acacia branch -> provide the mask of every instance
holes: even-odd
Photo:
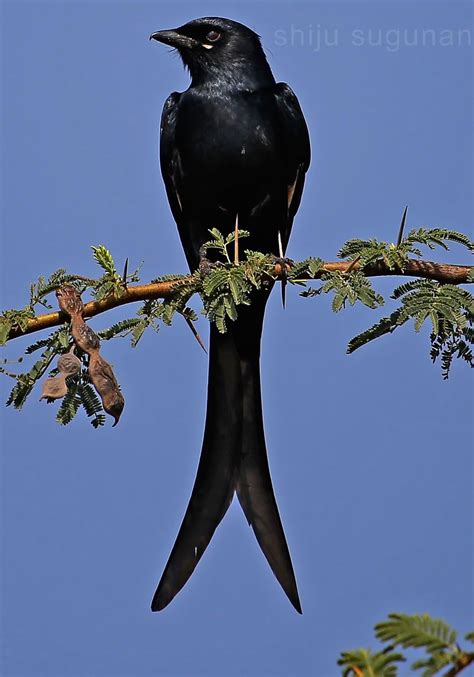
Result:
[[[458,284],[469,282],[468,276],[472,268],[471,266],[440,263],[413,259],[409,259],[405,262],[403,270],[397,266],[390,267],[382,260],[364,267],[364,274],[370,277],[395,275],[400,276],[417,277],[434,280],[445,283]],[[190,275],[184,276],[176,280],[153,283],[142,285],[128,286],[120,296],[110,296],[106,298],[89,302],[84,305],[84,318],[90,318],[122,305],[152,299],[161,299],[172,298],[176,286],[191,280]],[[30,334],[41,330],[58,326],[68,321],[68,315],[62,311],[58,311],[40,315],[28,320],[25,328],[15,327],[9,333],[8,340]],[[324,272],[354,272],[360,268],[359,264],[352,261],[334,262],[326,262],[314,276],[306,279],[319,279]],[[280,264],[275,264],[274,275],[277,280],[282,274],[282,268]]]
[[[454,677],[474,662],[474,653],[468,653],[462,652],[461,656],[458,659],[456,663],[449,671],[445,673],[444,677]]]

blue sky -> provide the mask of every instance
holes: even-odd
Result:
[[[465,633],[472,622],[472,391],[466,367],[456,364],[447,383],[429,361],[427,330],[417,335],[408,327],[347,357],[346,342],[381,315],[360,307],[333,316],[328,299],[300,299],[292,289],[284,312],[275,293],[267,313],[262,368],[265,423],[273,480],[297,576],[304,614],[299,618],[278,587],[237,504],[233,504],[188,585],[164,612],[152,615],[148,606],[179,527],[194,479],[203,429],[207,363],[183,322],[144,338],[133,352],[125,340],[103,345],[103,354],[114,364],[127,401],[120,425],[94,431],[83,415],[63,429],[54,422],[55,409],[32,397],[22,413],[2,409],[2,654],[1,675],[31,677],[244,676],[333,677],[340,650],[372,643],[372,626],[392,611],[441,615]],[[160,109],[169,91],[185,89],[189,80],[177,57],[147,38],[150,33],[204,15],[228,16],[248,24],[260,33],[276,78],[290,83],[300,99],[312,136],[313,160],[288,253],[297,260],[313,254],[331,260],[344,240],[357,236],[394,240],[404,205],[409,203],[409,226],[446,226],[469,232],[472,226],[472,4],[420,2],[203,2],[2,2],[2,308],[22,307],[31,281],[62,266],[85,275],[96,273],[88,247],[104,242],[119,261],[143,262],[143,280],[187,269],[166,200],[157,159]],[[90,322],[98,330],[123,314],[116,311]],[[468,263],[464,253],[454,248],[441,259]],[[15,342],[3,353],[15,358],[27,343]],[[376,288],[389,293],[396,280],[379,280]],[[5,400],[10,382],[0,382]],[[203,318],[198,329],[208,335]]]

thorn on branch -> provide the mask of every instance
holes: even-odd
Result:
[[[126,288],[127,290],[127,283],[128,267],[129,261],[128,256],[125,261],[123,275],[122,273],[122,278],[125,290]]]
[[[234,263],[235,265],[239,265],[239,222],[238,213],[236,216],[234,234]]]
[[[201,337],[197,331],[191,319],[185,315],[183,315],[184,318],[187,324],[194,336],[198,343],[207,355],[207,350]]]
[[[359,256],[357,256],[354,260],[350,262],[349,266],[347,268],[344,272],[345,274],[349,274],[354,268],[358,262],[359,262],[361,257]]]
[[[403,213],[399,229],[396,246],[399,247],[403,239],[403,237],[406,221],[407,215],[408,205],[406,205]]]

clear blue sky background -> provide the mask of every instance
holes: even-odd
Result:
[[[44,677],[165,675],[331,677],[341,673],[335,664],[340,650],[372,643],[372,625],[393,610],[443,616],[465,633],[472,624],[472,394],[468,369],[457,363],[447,383],[428,359],[427,330],[416,336],[410,327],[346,357],[345,343],[381,315],[359,307],[333,316],[327,299],[304,300],[290,289],[287,311],[281,309],[277,293],[270,304],[265,330],[262,366],[266,431],[274,483],[298,579],[304,615],[296,615],[274,579],[237,504],[233,504],[187,587],[163,613],[151,614],[148,606],[181,522],[194,479],[203,428],[207,363],[183,322],[144,338],[134,352],[125,340],[103,345],[104,354],[114,364],[127,401],[120,425],[95,431],[82,414],[66,429],[54,423],[55,408],[32,397],[22,413],[3,409],[2,482],[2,676]],[[394,240],[404,205],[409,203],[409,226],[446,226],[469,232],[472,224],[472,48],[463,29],[473,38],[470,3],[203,2],[2,2],[2,307],[22,307],[31,281],[62,266],[85,275],[96,273],[88,246],[105,242],[119,261],[144,262],[143,280],[187,268],[160,178],[157,154],[160,110],[169,91],[185,89],[189,80],[177,57],[147,38],[153,30],[175,26],[197,16],[224,15],[246,23],[261,34],[276,78],[289,82],[299,96],[312,135],[313,161],[288,254],[297,259],[311,254],[333,259],[340,244],[354,236]],[[467,263],[466,255],[455,248],[440,258]],[[122,311],[90,322],[95,329],[105,326]],[[17,340],[4,353],[16,357],[25,345]],[[453,31],[454,46],[442,45],[446,30]],[[388,292],[393,281],[382,280],[376,286]],[[0,382],[5,400],[10,382]]]

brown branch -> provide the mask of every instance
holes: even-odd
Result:
[[[474,653],[468,653],[462,652],[461,656],[457,660],[455,665],[447,672],[444,675],[444,677],[454,677],[460,673],[463,670],[474,662]]]
[[[455,284],[467,283],[469,273],[472,269],[472,266],[448,264],[412,259],[408,259],[403,270],[397,266],[390,268],[382,261],[376,263],[368,266],[364,269],[364,273],[369,277],[394,275],[399,276],[418,277],[435,280],[441,282]],[[329,262],[324,264],[323,269],[332,272],[337,271],[344,272],[351,267],[351,262]],[[358,270],[360,265],[356,264],[350,270]]]
[[[398,267],[389,268],[382,260],[365,268],[364,273],[370,277],[395,275],[399,276],[418,277],[435,280],[446,283],[459,284],[468,282],[468,275],[472,268],[471,266],[447,264],[428,261],[409,259],[402,270]],[[174,288],[183,282],[189,281],[190,275],[176,280],[132,286],[128,286],[120,297],[108,297],[99,301],[92,301],[84,305],[84,317],[89,318],[122,305],[152,299],[164,299],[172,297]],[[15,328],[10,332],[8,340],[16,338],[45,329],[61,325],[69,319],[64,312],[60,311],[40,315],[29,320],[25,329]],[[357,262],[347,261],[343,262],[326,262],[313,279],[318,279],[324,271],[331,272],[352,272],[358,270],[360,266]],[[280,264],[275,264],[274,276],[278,278],[282,275],[282,269]]]

